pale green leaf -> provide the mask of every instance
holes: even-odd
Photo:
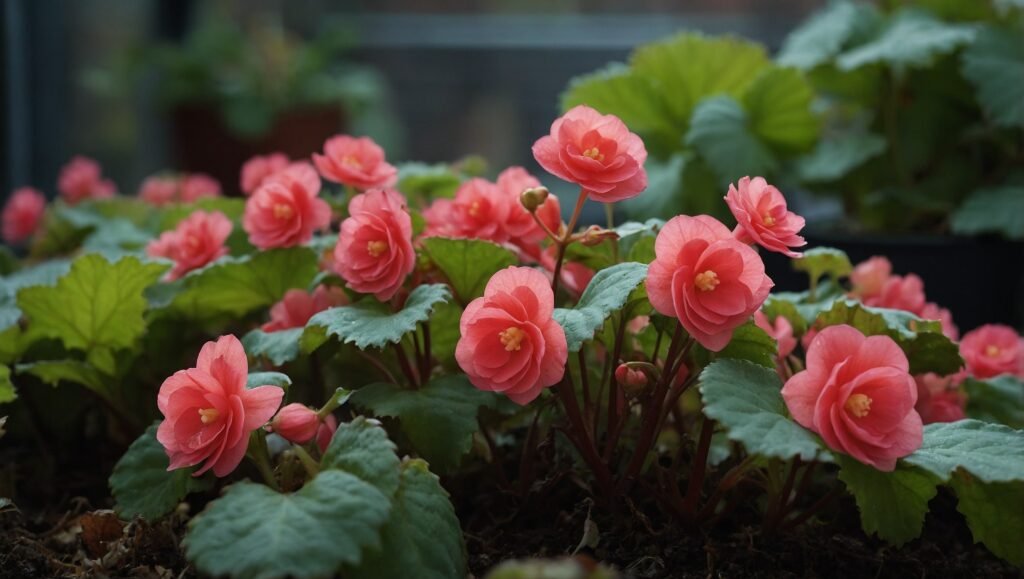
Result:
[[[291,386],[292,382],[291,377],[279,372],[250,372],[247,377],[247,388],[255,388],[261,386],[267,385],[279,387],[286,390]]]
[[[270,332],[266,332],[260,329],[255,329],[246,334],[241,341],[247,353],[254,357],[265,357],[275,366],[280,366],[297,358],[300,353],[300,343],[305,329],[301,327]]]
[[[1024,239],[1024,186],[1004,186],[978,190],[971,194],[967,199],[952,215],[952,230],[956,233],[970,235],[984,233],[998,233],[1012,239]]]
[[[840,69],[849,71],[869,64],[882,63],[898,68],[927,66],[938,56],[952,52],[962,45],[970,43],[974,39],[975,29],[971,25],[945,23],[926,12],[904,9],[895,14],[875,38],[840,55],[836,61]]]
[[[853,32],[859,6],[851,2],[841,1],[832,3],[792,31],[785,40],[776,59],[779,64],[808,70],[829,61],[838,54]]]
[[[1006,426],[967,419],[949,423],[934,423],[925,426],[923,444],[917,451],[901,460],[905,463],[919,467],[946,481],[956,469],[961,468],[983,482],[997,482],[1024,481],[1024,431],[1016,430]]]
[[[393,313],[387,306],[369,298],[364,299],[352,305],[332,308],[316,314],[307,324],[307,329],[313,326],[323,327],[327,336],[336,336],[344,343],[353,343],[360,349],[365,349],[370,347],[381,348],[390,343],[399,343],[404,335],[415,330],[418,323],[427,321],[434,308],[439,304],[447,302],[450,298],[450,293],[446,285],[440,284],[420,285],[411,292],[402,310]]]
[[[802,73],[795,69],[774,67],[761,72],[744,95],[742,101],[747,114],[752,132],[764,142],[787,151],[806,151],[817,141],[820,129],[818,118],[812,113],[811,106],[814,95],[812,87]]]
[[[601,329],[606,319],[613,313],[621,310],[636,287],[645,281],[647,276],[647,265],[634,262],[626,262],[599,271],[592,279],[575,307],[570,309],[555,308],[554,317],[564,329],[570,351],[578,351],[584,342],[591,340],[596,332]]]
[[[854,132],[831,138],[823,138],[811,153],[798,159],[796,167],[797,174],[802,181],[818,183],[835,181],[843,177],[869,160],[882,154],[887,149],[887,141],[882,137],[864,132]]]
[[[722,182],[733,182],[745,176],[769,174],[777,168],[777,161],[772,153],[751,131],[747,114],[736,100],[727,96],[708,97],[698,104],[694,111],[689,131],[686,135],[686,143],[696,148]]]
[[[11,402],[17,398],[17,393],[10,377],[10,368],[7,366],[0,366],[0,404]]]
[[[812,285],[816,285],[818,280],[826,275],[834,279],[844,277],[850,274],[853,267],[846,253],[838,249],[826,247],[816,247],[803,252],[803,257],[792,262],[794,269],[807,273],[811,279]]]
[[[466,303],[483,294],[487,283],[496,272],[518,263],[516,255],[509,250],[486,240],[474,239],[455,239],[440,237],[428,237],[422,243],[424,250],[431,260],[445,276],[451,285],[455,294],[461,302]]]

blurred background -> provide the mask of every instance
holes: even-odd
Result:
[[[932,300],[952,309],[964,330],[995,321],[1024,324],[1024,0],[882,0],[875,2],[808,0],[388,0],[331,2],[327,0],[7,0],[3,1],[0,183],[5,193],[29,184],[54,197],[57,172],[75,154],[93,157],[124,195],[134,195],[145,177],[164,171],[199,171],[216,177],[226,194],[238,194],[238,169],[251,155],[282,151],[294,158],[309,157],[332,134],[369,135],[381,144],[405,176],[454,162],[456,173],[493,176],[511,164],[543,176],[529,149],[565,109],[582,102],[621,117],[647,143],[650,189],[634,201],[616,206],[617,220],[709,213],[731,222],[721,196],[744,175],[763,175],[785,193],[792,208],[807,217],[810,246],[838,246],[855,262],[880,253],[890,256],[898,273],[919,273]],[[771,253],[765,259],[779,289],[802,290],[807,279]],[[575,196],[568,185],[545,175],[544,182],[559,196]],[[583,222],[604,222],[598,204],[589,204]]]

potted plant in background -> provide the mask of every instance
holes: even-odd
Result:
[[[133,90],[140,82],[152,80],[159,103],[169,114],[173,162],[183,170],[208,172],[231,191],[236,188],[238,167],[251,156],[277,150],[294,159],[318,148],[326,138],[342,129],[365,129],[354,125],[384,116],[385,89],[383,81],[373,69],[341,60],[353,43],[352,35],[335,27],[326,27],[308,43],[289,33],[279,23],[260,16],[237,20],[215,11],[207,11],[181,44],[169,42],[138,47],[114,67],[115,74],[95,73],[92,84],[120,91]]]

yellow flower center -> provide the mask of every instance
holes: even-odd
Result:
[[[519,328],[514,326],[500,332],[499,333],[499,338],[506,351],[519,351],[521,347],[521,343],[526,336],[525,332]]]
[[[866,395],[858,393],[850,396],[845,403],[845,408],[857,418],[861,418],[869,414],[872,401],[872,399]]]
[[[363,166],[360,160],[354,156],[349,155],[342,158],[342,164],[347,167],[359,170],[363,168]]]
[[[480,201],[473,201],[470,206],[468,213],[473,217],[477,217],[480,212]]]
[[[776,222],[776,221],[773,216],[769,214],[765,214],[763,217],[763,224],[768,227],[773,227]]]
[[[720,281],[716,273],[710,269],[701,273],[698,273],[695,278],[695,284],[699,290],[706,292],[714,290],[719,285]]]
[[[190,248],[194,249],[200,246],[200,240],[198,236],[189,234],[191,235],[186,236],[185,240],[185,244]]]
[[[988,345],[985,349],[986,356],[991,357],[996,357],[1001,354],[1001,350],[998,346],[994,345]]]
[[[388,242],[381,240],[376,241],[371,241],[367,243],[367,251],[370,256],[374,257],[378,257],[388,250]]]
[[[199,409],[198,412],[200,416],[201,422],[204,424],[209,424],[214,422],[218,419],[219,415],[219,411],[215,408],[209,408],[205,409]]]
[[[289,205],[281,203],[278,203],[273,205],[273,214],[276,219],[283,220],[287,220],[291,218],[294,214],[293,208]]]
[[[605,157],[600,151],[597,147],[592,147],[583,152],[583,155],[587,157],[598,161],[602,163]]]

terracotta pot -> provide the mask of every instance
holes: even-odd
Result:
[[[253,155],[279,151],[294,159],[309,159],[311,154],[321,150],[326,138],[344,131],[346,119],[343,110],[338,106],[297,109],[280,114],[268,132],[250,140],[230,132],[216,107],[205,105],[180,106],[172,111],[172,127],[174,166],[184,171],[199,171],[207,173],[220,181],[226,195],[239,195],[239,175],[242,164]]]

